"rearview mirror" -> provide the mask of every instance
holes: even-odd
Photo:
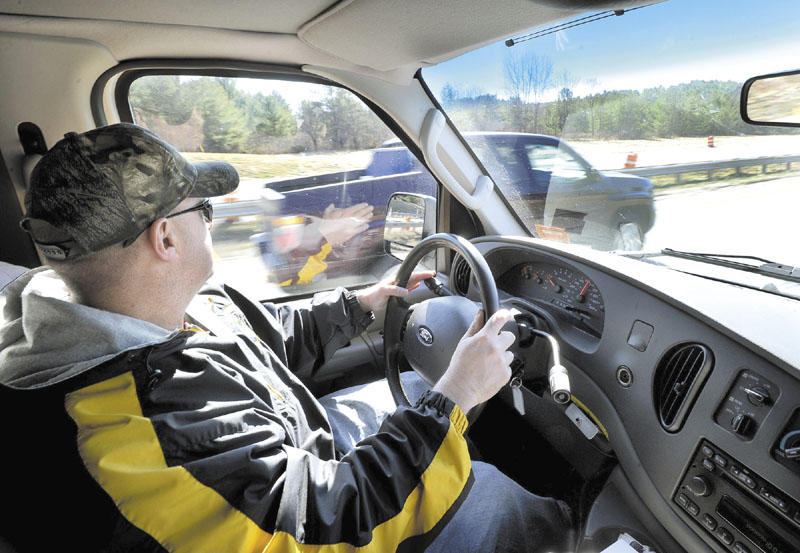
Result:
[[[384,240],[386,252],[400,259],[404,259],[413,247],[423,239],[436,232],[436,201],[433,197],[420,194],[406,193],[395,193],[390,198],[388,204],[384,230]]]
[[[754,77],[746,81],[742,89],[740,108],[742,117],[745,122],[756,125],[800,127],[800,70]]]

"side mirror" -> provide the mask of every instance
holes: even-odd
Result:
[[[784,126],[789,127],[800,127],[800,70],[759,76],[748,79],[743,86],[740,104],[740,110],[742,118],[745,122],[756,125]]]
[[[395,193],[390,198],[388,204],[384,230],[384,240],[386,253],[403,260],[415,245],[428,236],[436,233],[436,199],[430,196],[412,193]]]

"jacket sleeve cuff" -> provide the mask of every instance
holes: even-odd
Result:
[[[426,390],[418,399],[414,408],[422,409],[429,408],[435,410],[439,415],[448,417],[451,423],[455,428],[459,434],[463,434],[469,424],[466,416],[458,405],[441,393],[433,390]]]
[[[365,311],[358,300],[356,293],[347,289],[343,295],[344,300],[347,312],[350,315],[357,330],[356,334],[360,334],[364,330],[374,321],[375,317],[373,311]]]

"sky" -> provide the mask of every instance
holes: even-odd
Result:
[[[553,74],[568,73],[572,81],[571,89],[577,97],[608,90],[626,90],[675,85],[693,80],[732,80],[741,82],[754,75],[800,68],[800,0],[669,0],[664,2],[520,43],[510,48],[501,41],[424,70],[423,78],[435,95],[439,96],[443,87],[449,83],[463,93],[489,93],[507,99],[508,93],[504,75],[504,60],[510,55],[520,56],[530,53],[549,58],[553,63]],[[249,93],[278,91],[296,112],[302,99],[322,99],[325,87],[311,87],[304,83],[242,79],[238,86]],[[555,87],[544,100],[552,100],[556,93]]]
[[[520,56],[529,53],[549,58],[553,63],[553,74],[567,72],[576,84],[571,87],[577,96],[607,90],[642,89],[660,85],[667,86],[698,79],[745,81],[748,77],[769,72],[800,68],[800,0],[671,0],[661,3],[516,44],[509,48],[502,41],[423,71],[423,78],[437,96],[447,82],[463,91],[477,90],[508,97],[504,76],[504,61],[508,55]]]
[[[299,110],[299,106],[303,100],[322,100],[326,93],[327,87],[321,86],[311,86],[307,83],[300,82],[256,79],[239,79],[236,87],[252,94],[259,92],[269,95],[274,91],[279,93],[287,102],[295,113]]]

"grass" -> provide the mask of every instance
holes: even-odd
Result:
[[[361,169],[367,166],[371,159],[371,152],[367,150],[355,151],[317,153],[311,154],[233,154],[190,152],[182,154],[191,162],[217,161],[226,161],[235,167],[242,178],[261,178],[266,179],[288,177],[298,177],[316,175],[355,169]]]

